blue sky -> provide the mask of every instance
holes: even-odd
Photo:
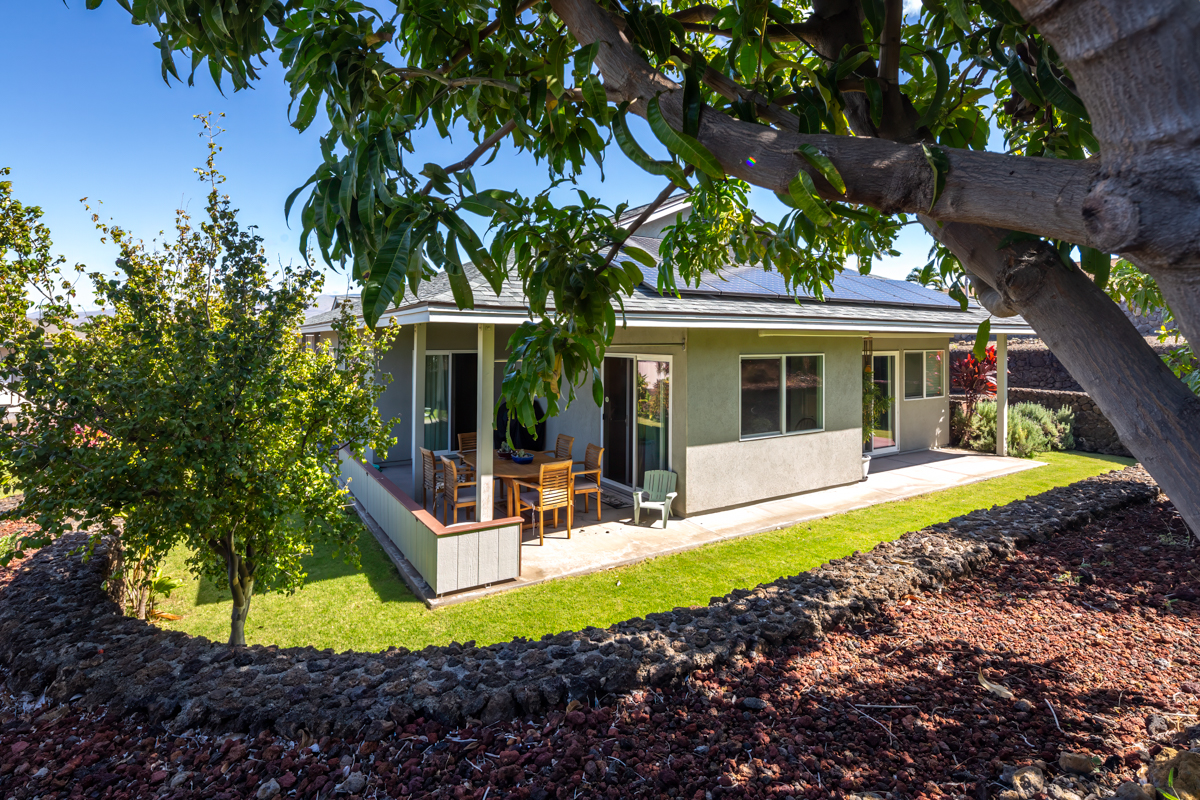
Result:
[[[97,212],[148,240],[172,226],[176,207],[202,212],[206,190],[193,173],[206,154],[193,114],[224,111],[220,168],[229,178],[225,185],[244,223],[257,225],[273,260],[298,261],[298,230],[285,225],[283,202],[319,162],[319,122],[302,135],[287,123],[288,94],[278,65],[271,62],[254,90],[221,94],[206,73],[196,75],[196,86],[162,82],[158,52],[151,29],[130,25],[128,14],[111,0],[95,11],[85,11],[83,0],[70,0],[70,7],[56,0],[0,0],[0,118],[0,166],[11,167],[15,195],[27,204],[42,206],[54,238],[56,251],[93,269],[110,270],[116,250],[102,243],[79,199],[103,202]],[[662,189],[663,180],[636,169],[614,146],[606,163],[606,182],[594,168],[580,179],[580,187],[610,204],[647,202]],[[534,192],[545,186],[545,168],[508,149],[476,177],[479,184]],[[875,273],[900,278],[927,259],[928,236],[909,225],[899,243],[903,256],[875,266]],[[432,132],[418,141],[418,159],[446,164],[459,160],[475,146],[467,135],[445,142]],[[754,192],[755,211],[768,219],[779,220],[785,209],[768,191]],[[330,275],[326,292],[345,290],[346,277]],[[649,150],[653,137],[643,126],[634,132]]]

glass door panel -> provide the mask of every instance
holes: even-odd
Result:
[[[636,391],[637,422],[636,426],[637,486],[643,486],[646,471],[668,469],[670,385],[670,364],[666,361],[638,360],[637,364]]]
[[[893,450],[897,448],[896,431],[896,399],[897,356],[893,354],[881,355],[877,354],[872,356],[873,376],[874,383],[883,389],[890,402],[887,408],[880,417],[878,424],[873,433],[868,452],[877,452]]]
[[[604,404],[602,409],[604,458],[603,463],[603,476],[616,483],[629,486],[633,479],[632,419],[633,359],[620,357],[609,357],[604,359],[603,370]]]
[[[434,451],[449,449],[449,435],[450,357],[446,355],[426,355],[425,370],[424,424],[423,445],[426,449]]]

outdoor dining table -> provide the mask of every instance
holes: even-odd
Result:
[[[519,494],[515,485],[517,481],[537,485],[540,480],[540,469],[542,464],[561,462],[571,462],[569,458],[558,458],[554,451],[536,452],[532,463],[524,464],[515,463],[511,459],[502,457],[497,449],[493,454],[493,476],[503,481],[506,488],[507,504],[507,513],[509,517],[517,516],[516,500]],[[460,451],[459,456],[473,471],[476,466],[476,451]]]

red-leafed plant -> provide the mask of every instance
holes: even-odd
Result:
[[[954,361],[951,368],[951,388],[961,391],[965,394],[964,415],[968,421],[974,416],[975,408],[979,400],[995,396],[997,388],[997,363],[995,346],[988,346],[982,359],[976,359],[972,353],[968,353],[965,357]]]

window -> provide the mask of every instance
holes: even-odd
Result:
[[[927,351],[905,351],[904,356],[904,399],[917,399],[942,397],[944,393],[944,376],[945,350],[929,350]]]
[[[741,438],[753,438],[823,430],[823,355],[788,355],[787,356],[749,357],[741,359]]]

